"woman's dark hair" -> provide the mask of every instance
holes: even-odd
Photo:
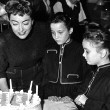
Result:
[[[29,1],[23,0],[9,0],[6,4],[5,9],[8,15],[8,16],[10,20],[10,15],[12,14],[17,15],[17,14],[21,16],[23,16],[25,14],[29,15],[29,17],[30,15],[32,19],[33,17],[33,10],[32,5]]]
[[[56,23],[63,22],[65,25],[65,27],[66,25],[69,30],[72,26],[71,23],[71,18],[63,12],[59,12],[57,13],[52,15],[49,21],[51,25],[51,23]]]

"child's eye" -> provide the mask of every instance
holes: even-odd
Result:
[[[19,25],[14,23],[13,23],[14,26]]]
[[[52,35],[55,35],[55,32],[51,31]]]
[[[59,32],[59,34],[62,34],[64,32]]]
[[[84,53],[89,54],[89,51],[85,49],[84,48]]]
[[[89,51],[86,51],[87,54],[89,54]]]

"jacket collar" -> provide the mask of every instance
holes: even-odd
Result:
[[[72,39],[71,39],[65,43],[60,46],[64,47],[66,45],[70,44],[72,41]]]
[[[97,70],[99,70],[105,68],[110,67],[110,63],[106,64],[99,66]]]

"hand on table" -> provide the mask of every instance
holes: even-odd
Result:
[[[83,93],[82,95],[78,95],[74,101],[76,104],[80,106],[85,105],[87,99],[88,99]]]
[[[52,96],[50,97],[44,101],[44,105],[43,110],[78,110],[77,107],[71,98],[67,96],[63,97]]]

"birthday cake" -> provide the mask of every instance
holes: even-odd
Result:
[[[10,87],[11,87],[9,91],[10,92],[4,92],[0,91],[0,110],[41,110],[41,103],[40,105],[41,100],[39,96],[38,95],[38,87],[36,84],[36,93],[34,94],[33,95],[31,90],[32,86],[32,82],[31,81],[30,90],[29,88],[28,92],[24,92],[23,90],[19,91],[13,91],[12,87],[12,83],[10,83]]]
[[[0,91],[0,110],[41,110],[41,106],[40,104],[41,100],[37,94],[32,94],[21,91],[19,92],[17,91],[12,93],[10,92],[4,92]]]

